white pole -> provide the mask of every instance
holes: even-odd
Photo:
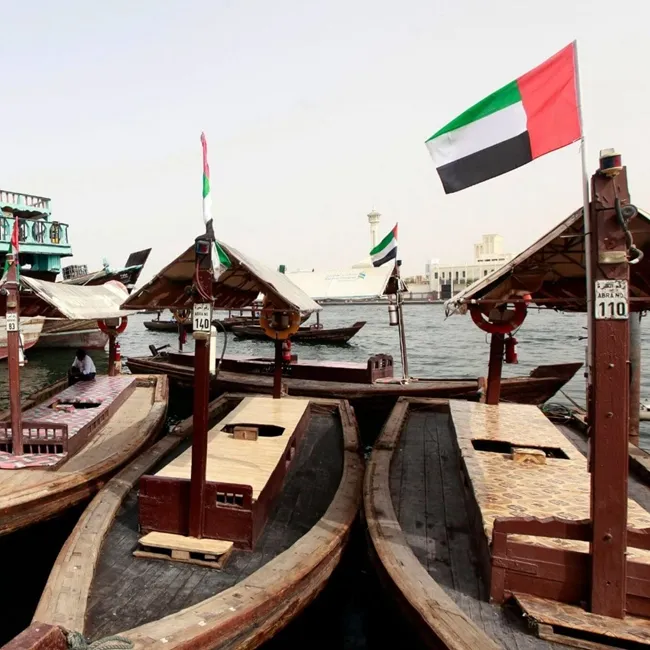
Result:
[[[589,177],[587,171],[586,152],[579,72],[578,57],[578,46],[577,39],[574,43],[574,53],[576,92],[580,128],[582,137],[580,143],[583,191],[583,210],[584,232],[585,260],[586,288],[586,308],[588,319],[587,366],[587,388],[591,385],[592,376],[591,369],[593,361],[592,356],[593,337],[591,316],[593,308],[593,264],[589,213],[590,203]]]

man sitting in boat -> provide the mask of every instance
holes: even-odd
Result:
[[[78,349],[76,353],[75,358],[68,374],[69,386],[79,381],[90,381],[95,379],[96,375],[96,368],[94,363],[84,349]]]

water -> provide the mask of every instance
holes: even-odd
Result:
[[[417,647],[412,643],[405,644],[406,633],[392,605],[385,600],[365,553],[365,536],[359,524],[339,568],[323,593],[297,620],[265,646],[265,650],[302,648],[306,643],[312,648],[374,649],[389,644],[395,647]],[[474,377],[487,375],[489,338],[475,326],[467,316],[456,316],[445,320],[442,305],[405,305],[409,374],[422,377]],[[81,510],[0,541],[0,553],[5,557],[30,558],[28,566],[18,562],[8,564],[7,584],[18,585],[17,589],[0,591],[0,610],[4,613],[0,627],[0,645],[28,625],[54,559]],[[585,360],[586,317],[582,314],[564,314],[532,310],[517,335],[519,364],[504,366],[504,376],[526,375],[537,365]],[[388,315],[385,306],[325,307],[320,319],[326,327],[347,326],[360,319],[368,322],[347,346],[293,345],[293,351],[306,359],[364,361],[373,353],[383,352],[393,354],[396,374],[401,371],[397,328],[388,326]],[[54,381],[65,374],[74,357],[74,350],[50,351],[29,350],[27,354],[29,362],[22,372],[22,393],[26,395]],[[134,315],[120,340],[123,357],[150,355],[148,344],[177,346],[176,334],[150,332],[141,324],[152,315]],[[273,356],[272,342],[239,341],[228,335],[226,353]],[[567,396],[584,406],[584,375],[579,372],[564,390]],[[175,421],[190,414],[191,404],[173,401],[170,405],[170,419]],[[6,407],[8,378],[5,365],[0,368],[0,407]],[[642,399],[650,398],[650,369],[642,366]],[[93,351],[92,356],[99,372],[106,371],[108,356],[106,352]],[[650,423],[642,423],[641,445],[650,448]],[[642,353],[650,348],[650,332],[643,330],[642,335]],[[568,398],[559,393],[553,400],[568,404]],[[192,349],[192,340],[189,336],[186,349]],[[31,576],[25,582],[25,570]]]

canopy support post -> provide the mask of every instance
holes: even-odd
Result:
[[[119,373],[116,372],[116,335],[114,331],[110,331],[114,328],[109,328],[108,336],[109,338],[109,349],[108,372],[108,376],[115,376]]]
[[[279,399],[282,395],[282,371],[283,367],[282,348],[282,340],[278,338],[274,339],[275,349],[275,364],[274,369],[273,392],[273,399]]]
[[[593,283],[594,303],[588,315],[593,336],[591,363],[592,373],[592,396],[589,415],[590,432],[591,514],[593,533],[591,544],[591,612],[620,619],[625,616],[627,583],[628,443],[629,417],[629,350],[630,338],[629,317],[614,313],[618,304],[607,300],[608,289],[604,287],[602,300],[599,305],[598,280],[624,282],[626,301],[629,305],[629,267],[625,234],[618,221],[615,205],[617,198],[624,207],[630,201],[626,171],[623,166],[618,174],[595,173],[592,178],[592,201],[589,212],[593,264],[592,273],[587,275],[587,283]]]
[[[501,382],[505,342],[505,335],[500,333],[492,333],[490,342],[489,365],[487,384],[486,403],[492,405],[498,404],[500,399]]]
[[[209,391],[209,333],[195,332],[194,380],[193,423],[192,446],[191,481],[190,490],[190,509],[189,532],[192,537],[199,538],[203,537],[203,532],[207,454],[208,413]]]
[[[8,359],[9,385],[9,402],[11,414],[12,440],[12,451],[14,455],[23,455],[22,416],[20,392],[20,334],[19,329],[20,301],[17,271],[17,260],[8,256],[9,265],[5,287],[7,291],[6,313],[7,331]],[[16,323],[15,329],[9,329],[11,320]]]
[[[641,312],[632,312],[630,315],[630,372],[629,409],[629,442],[637,446],[639,445],[640,425],[641,381]]]

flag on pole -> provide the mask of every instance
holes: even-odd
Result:
[[[398,224],[390,231],[388,235],[383,238],[381,242],[370,251],[370,256],[374,267],[379,267],[391,260],[396,259],[397,255],[397,234]]]
[[[203,218],[206,226],[212,219],[212,199],[210,189],[210,175],[207,151],[207,141],[204,133],[202,131],[201,138],[203,158],[203,186],[202,190],[203,202]],[[219,264],[227,269],[231,267],[231,261],[221,246],[215,241],[216,252]]]
[[[464,112],[431,136],[426,143],[447,194],[459,191],[503,174],[522,166],[543,155],[573,143],[582,137],[577,84],[576,43],[574,42],[532,70],[493,93]]]
[[[203,131],[201,134],[201,140],[203,156],[203,186],[202,190],[203,202],[203,215],[205,225],[212,219],[212,199],[210,191],[210,174],[208,161],[207,142]]]

